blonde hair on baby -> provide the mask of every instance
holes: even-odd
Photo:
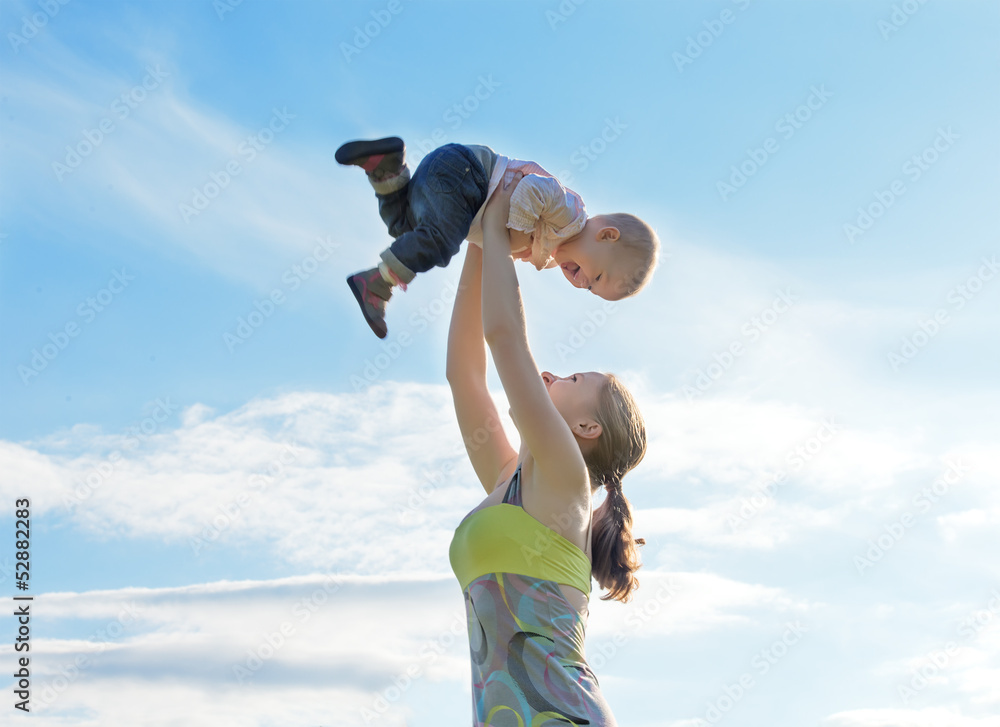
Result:
[[[619,230],[620,236],[617,244],[621,246],[621,250],[629,259],[630,271],[621,283],[620,298],[626,298],[635,295],[648,283],[658,262],[660,242],[658,236],[651,226],[639,218],[628,213],[601,214],[605,226],[613,226]]]

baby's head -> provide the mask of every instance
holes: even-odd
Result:
[[[575,287],[584,288],[607,300],[619,300],[636,294],[647,284],[657,263],[659,246],[658,237],[650,226],[634,215],[622,213],[591,216],[582,231],[558,247],[553,256],[567,278]]]

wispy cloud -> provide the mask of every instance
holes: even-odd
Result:
[[[931,707],[919,709],[862,709],[843,712],[831,716],[822,724],[832,727],[995,727],[997,721],[995,717],[985,716],[981,717],[963,716],[960,711]]]
[[[35,641],[37,718],[44,724],[57,724],[75,714],[99,714],[103,724],[125,724],[146,708],[144,723],[168,724],[180,718],[189,724],[207,724],[223,715],[234,722],[253,712],[256,720],[279,719],[291,695],[296,695],[297,721],[319,724],[362,724],[365,709],[394,724],[415,706],[408,689],[391,689],[406,674],[412,682],[447,682],[458,692],[468,673],[464,602],[453,577],[431,578],[368,576],[322,573],[269,581],[217,582],[173,588],[130,588],[80,593],[49,593],[36,599],[35,607],[52,626],[75,636]],[[631,615],[619,604],[599,603],[592,618],[591,653],[601,660],[603,672],[619,671],[628,664],[616,654],[629,643],[629,662],[639,653],[655,654],[673,634],[715,630],[721,626],[750,622],[758,616],[803,609],[779,591],[703,575],[650,571]],[[121,695],[111,707],[103,702],[114,689]],[[388,694],[388,711],[376,707]],[[337,715],[324,714],[333,699]],[[406,603],[406,618],[400,618],[400,603]]]
[[[318,238],[332,238],[349,259],[357,241],[389,240],[375,215],[350,215],[349,210],[375,206],[361,176],[339,185],[331,180],[334,145],[323,149],[297,135],[298,110],[277,97],[254,118],[235,119],[195,99],[188,90],[192,80],[186,70],[166,55],[139,54],[131,66],[112,71],[98,66],[52,37],[45,44],[45,74],[28,65],[4,72],[7,103],[19,112],[5,123],[5,135],[11,142],[4,167],[22,180],[16,188],[7,184],[8,200],[20,200],[22,215],[43,218],[53,227],[64,228],[83,218],[130,245],[176,247],[217,273],[267,291],[278,283],[284,268],[313,249]],[[363,251],[370,257],[379,243],[366,244]],[[335,271],[320,271],[325,279]],[[55,218],[45,211],[59,209]]]

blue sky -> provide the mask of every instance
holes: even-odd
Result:
[[[429,272],[391,302],[385,343],[364,325],[343,277],[373,264],[389,240],[363,175],[335,164],[332,153],[346,139],[401,135],[414,162],[440,142],[485,143],[504,155],[537,161],[582,195],[591,213],[629,211],[648,219],[663,240],[663,259],[647,291],[608,310],[554,272],[518,266],[533,353],[541,367],[558,373],[616,371],[638,395],[650,433],[650,454],[625,482],[644,547],[643,588],[629,606],[592,599],[587,652],[620,724],[692,727],[708,724],[850,727],[997,726],[1000,578],[997,562],[998,250],[1000,10],[990,2],[417,2],[299,2],[43,3],[0,1],[0,449],[3,529],[13,541],[14,498],[32,498],[33,696],[38,724],[436,725],[469,719],[468,645],[453,625],[463,603],[446,558],[452,530],[481,497],[462,451],[443,374],[448,316],[459,264]],[[13,596],[13,549],[0,556],[0,577]],[[264,308],[258,325],[237,345],[238,322]],[[204,210],[184,213],[200,191],[214,196]]]

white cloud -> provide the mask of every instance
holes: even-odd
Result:
[[[464,604],[454,580],[393,579],[320,574],[267,582],[224,582],[173,588],[130,588],[113,591],[45,594],[34,601],[35,610],[66,629],[90,631],[85,639],[38,639],[33,643],[36,705],[45,724],[57,724],[60,714],[82,710],[100,716],[100,724],[130,724],[130,716],[155,703],[162,708],[146,713],[142,723],[168,724],[181,719],[187,724],[208,724],[219,714],[235,723],[256,709],[254,720],[278,719],[295,693],[302,720],[329,725],[330,715],[320,715],[334,703],[342,724],[359,724],[358,714],[400,674],[416,670],[422,678],[460,682],[467,674]],[[120,693],[120,699],[103,701],[113,689]],[[400,601],[406,601],[406,618],[400,618]],[[178,695],[187,695],[185,702],[174,702]]]
[[[363,724],[362,708],[385,714],[380,723],[400,724],[405,714],[420,710],[417,691],[431,684],[443,684],[455,694],[456,705],[469,674],[464,602],[453,578],[358,576],[326,573],[267,581],[218,582],[170,588],[130,588],[79,593],[49,593],[36,598],[34,608],[69,637],[36,639],[33,643],[36,720],[52,726],[79,714],[103,725],[133,724],[140,713],[144,724],[263,724],[271,720],[308,724]],[[635,604],[592,602],[590,654],[604,653],[598,672],[614,681],[616,675],[637,673],[645,659],[655,658],[671,635],[713,630],[800,608],[778,589],[739,583],[704,574],[649,572]],[[616,660],[600,647],[631,642],[629,660]],[[298,712],[286,713],[291,699]],[[336,714],[322,714],[336,704]],[[669,583],[671,591],[656,591]]]
[[[182,424],[174,430],[154,432],[142,443],[126,434],[104,435],[88,427],[76,428],[32,443],[47,454],[21,444],[4,443],[0,456],[11,474],[3,490],[18,494],[31,482],[35,512],[63,511],[66,503],[73,503],[72,520],[88,533],[118,533],[122,537],[151,536],[191,543],[193,558],[206,550],[251,539],[270,542],[290,562],[371,573],[424,571],[448,572],[447,542],[456,524],[483,496],[462,448],[447,387],[424,385],[376,386],[361,394],[295,393],[252,402],[228,414],[212,417],[203,406],[182,413]]]
[[[627,639],[659,636],[686,635],[709,631],[725,626],[757,624],[756,619],[765,612],[770,618],[777,614],[786,617],[807,612],[809,604],[791,597],[781,589],[731,580],[714,574],[671,572],[650,568],[644,568],[639,571],[640,586],[632,602],[624,607],[620,602],[599,600],[592,595],[591,604],[592,624],[587,633],[598,643],[619,636]]]
[[[961,712],[940,708],[929,707],[921,709],[863,709],[840,712],[829,717],[823,722],[830,727],[995,727],[1000,724],[1000,718],[989,716],[981,717],[963,716]]]
[[[160,427],[142,439],[81,424],[31,442],[0,442],[0,459],[9,475],[0,487],[9,499],[31,488],[36,512],[71,509],[71,520],[83,531],[128,537],[151,536],[189,544],[194,558],[211,548],[236,546],[249,541],[268,543],[289,562],[362,573],[407,572],[416,569],[447,574],[446,548],[456,524],[484,497],[461,445],[447,386],[385,382],[358,394],[295,392],[253,401],[231,412],[218,415],[199,403],[182,410],[177,428]],[[988,484],[998,463],[987,447],[960,444],[935,454],[920,440],[881,430],[869,431],[802,407],[721,397],[692,402],[639,388],[651,442],[646,459],[626,481],[638,536],[670,536],[711,547],[773,549],[817,531],[835,531],[847,525],[867,538],[873,521],[888,521],[906,510],[919,515],[914,498],[944,474],[947,461],[969,462],[969,472],[933,510],[947,541],[990,522],[991,514],[980,506],[997,498]],[[498,408],[507,419],[501,393]]]

